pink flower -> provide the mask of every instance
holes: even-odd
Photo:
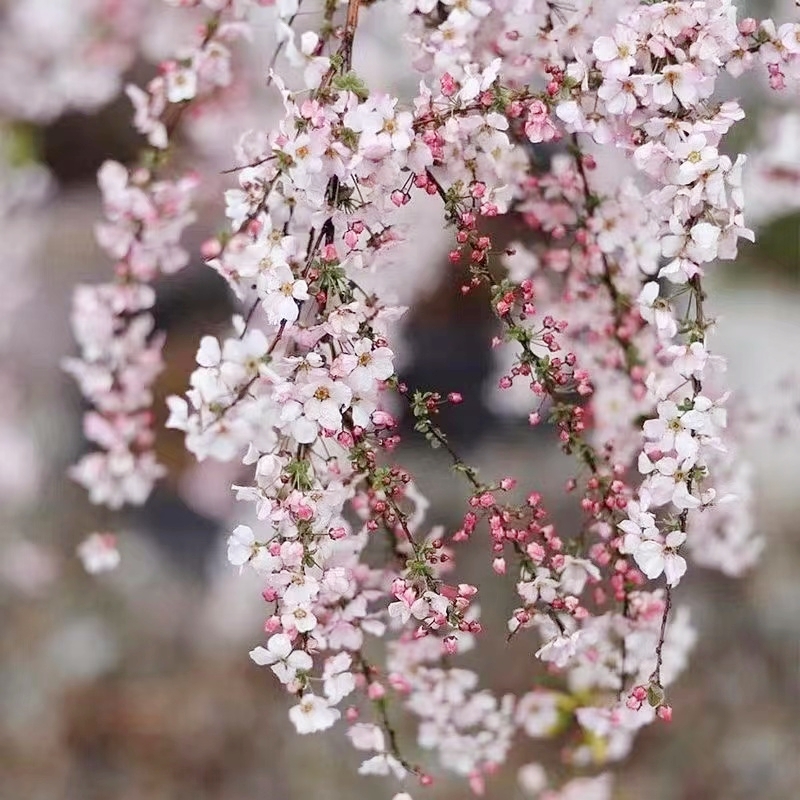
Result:
[[[531,142],[536,143],[551,141],[557,136],[557,130],[549,115],[546,105],[541,100],[533,100],[529,106],[524,128],[525,134]]]

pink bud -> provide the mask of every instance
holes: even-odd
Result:
[[[472,791],[475,795],[482,796],[485,791],[485,780],[483,776],[480,772],[472,772],[469,776],[469,784]]]
[[[385,411],[381,410],[377,410],[371,414],[372,423],[378,427],[395,428],[396,422],[392,415]]]
[[[457,640],[455,636],[446,636],[442,642],[443,650],[446,655],[455,655],[458,649],[458,645]]]
[[[201,246],[201,255],[205,260],[209,260],[218,257],[222,250],[220,242],[216,238],[212,238],[205,241]]]
[[[739,31],[742,35],[747,36],[755,33],[758,27],[757,21],[753,18],[743,18],[738,24]]]
[[[336,437],[337,442],[343,447],[348,449],[352,447],[354,443],[353,437],[350,433],[346,431],[341,431]]]
[[[367,693],[369,698],[372,700],[377,700],[381,699],[386,695],[386,691],[382,684],[378,682],[373,682],[369,684]]]
[[[273,633],[281,629],[281,623],[279,617],[273,615],[265,621],[264,627],[265,633]]]
[[[407,679],[398,673],[391,673],[388,678],[390,684],[395,691],[405,694],[411,691],[411,686]]]
[[[457,85],[455,79],[449,73],[445,73],[440,79],[440,88],[442,93],[445,97],[449,97],[456,93],[457,89]]]

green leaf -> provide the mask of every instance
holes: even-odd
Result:
[[[354,71],[350,71],[344,74],[338,75],[333,82],[334,87],[340,90],[353,92],[360,100],[366,100],[369,95],[369,89],[360,77]]]

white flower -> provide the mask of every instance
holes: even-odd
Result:
[[[347,731],[347,735],[350,739],[354,747],[359,750],[369,750],[381,752],[385,749],[385,739],[383,731],[375,724],[358,723],[354,725]]]
[[[529,795],[536,796],[547,787],[548,783],[547,777],[544,769],[539,763],[530,763],[520,768],[518,774],[518,782],[525,793]]]
[[[318,86],[323,76],[328,70],[330,66],[330,61],[329,57],[315,55],[319,42],[319,36],[312,31],[305,31],[300,38],[301,45],[299,50],[295,44],[294,32],[286,23],[282,23],[284,27],[288,29],[286,50],[288,59],[293,66],[304,67],[304,83],[307,88],[313,88]]]
[[[694,399],[693,407],[684,414],[682,420],[683,424],[700,436],[713,441],[720,430],[726,427],[727,421],[727,411],[720,405],[727,397],[719,399],[716,403],[705,396],[699,395]]]
[[[553,578],[549,569],[545,567],[538,567],[535,576],[532,580],[522,581],[517,584],[517,591],[520,596],[527,604],[532,605],[536,603],[539,599],[546,603],[550,603],[556,598],[559,585],[559,581]]]
[[[689,469],[693,463],[692,459],[681,462],[672,457],[663,457],[654,462],[644,452],[639,455],[639,471],[648,476],[642,486],[649,492],[655,506],[659,506],[671,502],[680,509],[697,508],[701,501],[691,495],[686,485],[689,474]]]
[[[698,450],[698,444],[691,432],[696,428],[692,425],[693,417],[687,418],[687,412],[680,410],[673,401],[666,400],[658,403],[657,408],[658,418],[645,421],[643,428],[644,435],[662,452],[668,452],[675,451],[679,460],[694,459]],[[646,475],[650,470],[645,471],[639,468]]]
[[[386,776],[393,773],[398,780],[402,780],[406,774],[406,770],[397,758],[388,753],[383,753],[366,760],[359,766],[358,773],[362,775],[377,775]]]
[[[363,393],[373,390],[375,380],[386,380],[394,373],[393,354],[389,348],[385,347],[374,348],[371,340],[364,338],[355,344],[356,366],[347,378],[347,382],[355,391]]]
[[[645,511],[640,511],[637,504],[630,502],[628,506],[629,519],[624,520],[617,525],[624,535],[620,550],[622,553],[633,554],[643,541],[658,538],[658,530],[655,524],[655,518],[653,514]]]
[[[303,387],[303,394],[306,398],[303,403],[303,413],[306,419],[316,422],[322,428],[332,431],[340,431],[342,427],[342,410],[349,406],[352,395],[350,388],[344,383],[325,378]]]
[[[604,69],[613,64],[615,67],[624,68],[626,73],[635,66],[638,47],[638,36],[635,30],[622,25],[616,25],[613,32],[613,37],[602,36],[595,40],[591,51],[600,63],[604,64]]]
[[[672,365],[674,370],[685,377],[702,377],[708,366],[721,372],[725,369],[725,360],[718,356],[712,356],[707,350],[703,342],[695,341],[688,345],[673,345],[668,348],[667,353],[674,358]]]
[[[196,357],[198,365],[209,368],[219,366],[222,356],[219,341],[213,336],[208,335],[202,337]]]
[[[415,598],[413,594],[401,596],[399,600],[390,604],[387,609],[390,618],[399,620],[402,625],[406,624],[412,616],[417,620],[421,620],[428,616],[430,609],[428,602],[423,598]]]
[[[560,696],[557,692],[543,691],[533,691],[522,696],[517,705],[515,716],[516,722],[523,727],[526,733],[533,738],[546,737],[557,727],[560,718],[559,705]]]
[[[699,97],[698,88],[704,77],[701,71],[694,65],[690,63],[667,65],[656,77],[657,81],[653,87],[652,93],[654,102],[662,106],[668,105],[675,96],[684,106],[691,106]]]
[[[675,159],[681,162],[677,174],[678,182],[684,185],[693,183],[704,173],[715,170],[720,161],[719,154],[716,148],[707,144],[706,136],[698,133],[692,135],[686,140],[676,146],[674,152]]]
[[[166,71],[166,79],[167,99],[172,103],[178,103],[190,100],[194,98],[197,92],[197,75],[195,70],[191,68],[179,68]]]
[[[303,696],[300,703],[289,710],[289,717],[299,734],[307,734],[325,730],[333,726],[340,717],[340,712],[336,709],[331,707],[325,699],[310,693]]]
[[[458,96],[462,101],[467,102],[473,100],[483,91],[487,90],[494,82],[497,78],[500,68],[502,62],[500,58],[496,58],[492,62],[482,73],[476,64],[469,64],[464,67],[465,78],[462,82],[462,87],[459,92]],[[450,12],[452,17],[455,12]]]
[[[307,652],[301,650],[293,651],[291,641],[287,635],[282,633],[273,635],[268,641],[266,648],[259,646],[250,651],[250,657],[258,666],[271,666],[272,670],[284,685],[294,680],[299,671],[307,672],[313,668],[313,660]]]
[[[116,538],[110,533],[93,533],[81,542],[76,551],[86,571],[92,574],[96,574],[113,570],[119,565],[121,557],[116,545]]]
[[[250,560],[258,548],[254,534],[251,528],[245,525],[239,525],[233,531],[229,537],[227,543],[227,556],[230,563],[235,566],[242,566]]]
[[[166,428],[176,429],[186,431],[189,423],[188,403],[182,398],[177,396],[169,396],[166,401],[170,413],[165,425]]]
[[[640,314],[643,319],[656,327],[659,337],[663,339],[671,339],[677,334],[677,323],[671,308],[667,300],[659,298],[660,288],[656,280],[646,283],[641,291],[637,300]]]
[[[555,637],[541,647],[535,654],[536,657],[546,662],[552,662],[557,668],[564,668],[577,653],[577,643],[584,631],[578,630],[571,634],[561,634]]]
[[[561,588],[564,593],[578,596],[583,593],[587,581],[590,577],[594,582],[600,579],[600,571],[590,560],[577,558],[567,555],[564,561],[564,567],[560,575],[560,582]]]
[[[712,261],[718,256],[718,246],[721,234],[721,231],[719,227],[708,222],[701,222],[696,224],[691,228],[690,235],[690,241],[687,247],[687,253],[688,257],[700,263]]]
[[[605,103],[608,113],[612,115],[631,115],[637,107],[638,102],[636,94],[636,87],[623,66],[618,68],[609,68],[602,84],[598,90],[597,94]]]
[[[681,531],[673,531],[667,535],[665,544],[653,539],[643,541],[634,549],[633,554],[634,559],[641,570],[651,580],[659,577],[664,572],[668,585],[675,586],[687,570],[686,560],[675,551],[686,540],[686,534]]]
[[[379,754],[363,761],[359,769],[359,774],[387,775],[392,771],[399,780],[405,776],[405,769],[397,759],[385,751],[385,739],[383,731],[376,725],[359,723],[351,727],[347,733],[354,747],[359,750],[375,750]]]
[[[354,675],[348,671],[352,662],[351,656],[347,653],[340,653],[326,661],[323,673],[324,693],[331,704],[335,705],[355,690],[356,685]]]
[[[295,278],[290,268],[285,265],[278,265],[275,269],[261,274],[258,281],[259,290],[262,294],[261,303],[269,322],[273,324],[284,322],[292,323],[299,317],[298,301],[309,299],[308,288],[305,280]]]
[[[275,454],[266,454],[259,457],[256,463],[255,477],[260,488],[266,489],[274,485],[279,478],[282,471],[283,465],[282,461]]]
[[[294,629],[301,633],[307,633],[313,630],[317,624],[317,619],[308,605],[290,605],[286,604],[283,609],[281,617],[281,623],[284,629]]]

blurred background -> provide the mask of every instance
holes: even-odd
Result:
[[[173,431],[159,436],[158,453],[171,472],[144,508],[111,516],[92,506],[64,472],[83,452],[80,396],[58,362],[75,351],[68,325],[71,289],[76,282],[108,280],[111,267],[94,242],[93,227],[101,212],[94,174],[105,158],[132,161],[140,144],[129,128],[130,108],[119,87],[127,81],[146,81],[174,37],[191,33],[190,12],[166,10],[160,0],[60,0],[0,0],[0,275],[4,279],[0,300],[0,800],[276,800],[390,797],[398,789],[381,779],[354,776],[359,759],[343,736],[295,737],[286,724],[287,699],[270,674],[253,666],[246,652],[261,640],[262,608],[258,585],[226,564],[223,543],[237,512],[226,488],[237,478],[236,466],[192,463]],[[735,87],[749,115],[729,147],[753,154],[747,168],[748,222],[757,227],[757,243],[744,249],[738,263],[717,269],[710,294],[719,324],[713,347],[729,359],[729,382],[754,415],[777,420],[762,437],[745,443],[742,454],[753,464],[757,526],[768,540],[761,561],[746,578],[734,580],[698,568],[679,588],[677,601],[690,606],[699,637],[689,669],[670,693],[675,721],[646,730],[621,768],[614,796],[620,800],[791,800],[800,796],[800,445],[788,434],[800,415],[797,385],[786,378],[800,371],[800,103],[796,94],[777,99],[756,79]],[[488,475],[518,474],[547,498],[559,527],[574,519],[561,490],[571,468],[546,430],[534,434],[512,410],[497,407],[492,390],[495,370],[487,345],[494,331],[482,297],[461,298],[460,278],[446,262],[447,237],[422,209],[415,217],[413,310],[403,335],[403,374],[411,386],[464,393],[465,402],[442,420],[457,446]],[[239,131],[274,120],[276,103],[260,89],[272,49],[264,48],[240,60],[242,78],[228,106],[208,111],[183,143],[183,158],[209,177],[187,245],[196,254],[204,233],[219,229],[231,143]],[[157,387],[156,413],[164,420],[164,397],[185,390],[200,334],[224,330],[233,305],[221,280],[198,262],[159,286],[158,325],[168,333],[167,368]],[[499,692],[530,689],[533,659],[530,643],[502,641],[512,592],[488,572],[485,544],[476,539],[464,553],[463,573],[498,590],[482,593],[487,642],[477,660],[488,685]],[[401,457],[431,500],[430,520],[452,529],[460,523],[467,494],[443,457],[409,435]],[[362,55],[373,85],[398,87],[386,56],[400,47],[378,6],[365,15]],[[118,530],[123,565],[112,574],[86,575],[74,550],[89,531]],[[488,786],[489,798],[522,798],[511,768]],[[555,754],[533,741],[513,753],[514,762],[553,761]],[[793,3],[749,3],[745,12],[793,18]],[[464,785],[441,781],[428,793],[438,799],[464,797]],[[495,235],[513,239],[515,220],[506,218]]]

